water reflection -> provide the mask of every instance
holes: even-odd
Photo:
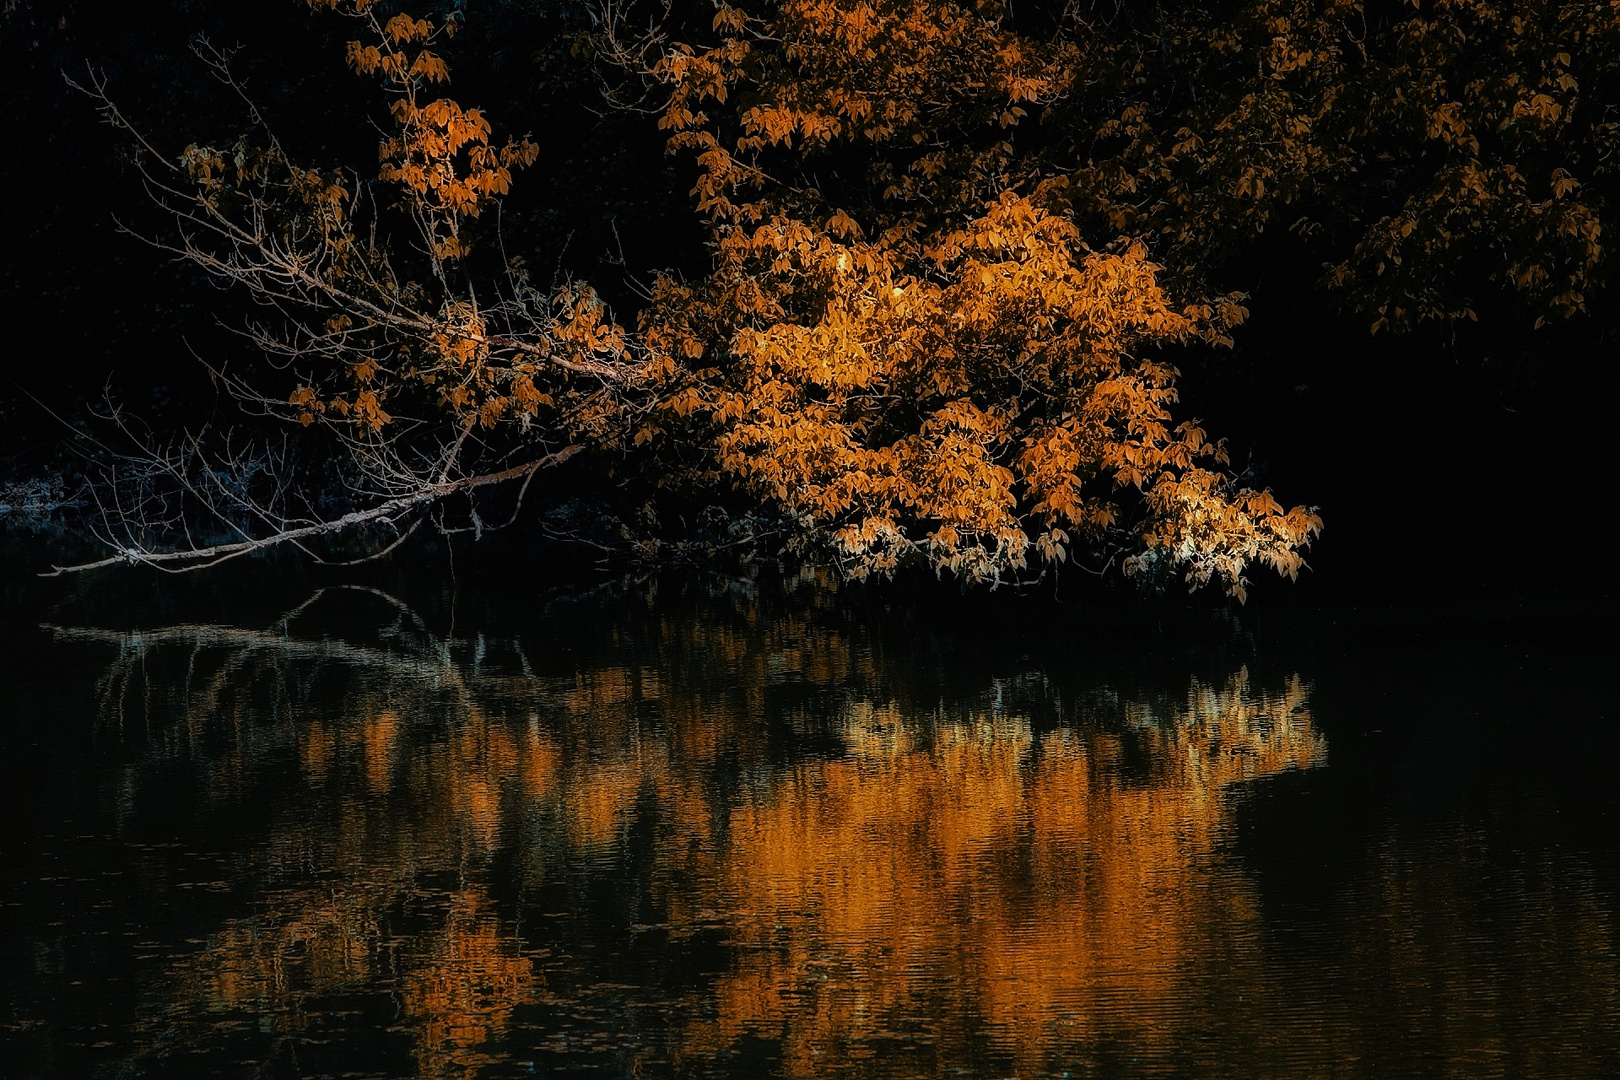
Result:
[[[1112,1043],[1141,1056],[1174,1052],[1189,997],[1258,982],[1254,891],[1224,856],[1234,784],[1321,764],[1327,755],[1300,678],[1257,687],[1242,668],[1223,679],[1130,698],[1099,684],[1060,687],[1038,672],[985,679],[953,694],[891,667],[882,649],[817,620],[814,610],[768,613],[745,591],[723,593],[705,617],[655,612],[563,657],[557,641],[437,638],[409,608],[383,593],[324,592],[265,630],[191,624],[140,633],[53,627],[57,639],[116,648],[99,682],[101,726],[127,747],[118,812],[129,817],[183,772],[201,813],[228,820],[250,806],[267,817],[218,887],[240,901],[219,925],[145,979],[137,1061],[155,1072],[265,1060],[305,1074],[395,1072],[404,1053],[421,1076],[466,1077],[572,1066],[651,1076],[733,1067],[754,1075],[1056,1073]]]
[[[919,724],[896,707],[857,703],[843,716],[849,755],[800,765],[742,803],[730,814],[730,842],[716,867],[741,957],[718,987],[717,1016],[694,1035],[696,1044],[721,1049],[749,1031],[781,1033],[787,1073],[809,1076],[824,1057],[861,1056],[889,1043],[925,1045],[952,1061],[978,1057],[976,1039],[988,1040],[1025,1076],[1049,1067],[1057,1047],[1109,1033],[1150,1042],[1176,1034],[1157,1020],[1207,959],[1203,948],[1238,925],[1255,918],[1244,892],[1197,880],[1226,818],[1220,791],[1231,781],[1314,764],[1324,757],[1297,680],[1273,694],[1253,690],[1240,671],[1221,689],[1193,684],[1184,703],[1169,711],[1127,702],[1128,729],[1144,743],[1150,766],[1146,780],[1129,783],[1121,770],[1121,734],[1063,728],[1035,736],[1025,718],[972,712]]]

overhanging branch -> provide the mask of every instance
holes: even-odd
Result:
[[[201,569],[276,546],[344,532],[366,524],[382,522],[392,524],[415,509],[455,494],[520,480],[525,486],[540,470],[562,464],[584,448],[580,445],[571,445],[524,464],[489,473],[426,484],[418,490],[336,518],[279,530],[261,537],[175,550],[157,550],[133,543],[119,546],[116,555],[91,562],[53,567],[39,576],[52,577],[121,565],[144,564],[175,572]]]

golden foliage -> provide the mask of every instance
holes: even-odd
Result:
[[[177,160],[192,192],[166,191],[180,219],[204,225],[180,252],[217,275],[245,286],[287,318],[283,327],[257,327],[252,334],[264,350],[289,362],[297,380],[289,394],[257,403],[303,424],[331,423],[358,440],[382,435],[395,418],[396,406],[413,411],[424,401],[452,422],[449,444],[460,447],[456,434],[512,422],[525,433],[537,421],[548,436],[599,433],[611,404],[601,387],[631,378],[628,342],[591,289],[567,284],[545,292],[532,285],[520,259],[510,260],[495,303],[481,304],[456,268],[474,249],[470,223],[509,190],[514,171],[533,163],[540,149],[528,139],[492,142],[492,124],[485,112],[427,92],[449,78],[448,66],[432,47],[456,27],[398,13],[384,21],[367,0],[310,0],[312,7],[344,14],[365,30],[368,39],[348,43],[348,62],[358,72],[378,78],[389,93],[392,127],[380,143],[377,178],[397,195],[396,211],[418,234],[411,245],[426,259],[417,276],[404,271],[412,253],[391,247],[376,216],[357,220],[370,206],[367,181],[355,174],[304,167],[290,160],[278,141],[256,146],[244,138],[227,150],[190,145]],[[453,461],[458,450],[435,450]]]
[[[693,152],[701,169],[696,189],[699,210],[715,220],[757,224],[780,212],[827,223],[838,235],[860,226],[812,186],[774,183],[772,167],[840,144],[868,149],[868,183],[884,193],[867,223],[885,245],[921,254],[908,240],[927,222],[978,211],[985,203],[1037,176],[1014,152],[1015,130],[1033,109],[1061,99],[1076,78],[1076,51],[1069,42],[1041,42],[1004,27],[1004,10],[997,4],[966,5],[944,0],[895,0],[874,4],[844,0],[789,0],[756,17],[724,4],[713,21],[720,40],[706,50],[683,44],[671,48],[655,72],[671,89],[659,125],[670,132],[670,148]],[[710,110],[729,107],[738,128],[735,138],[723,139]]]
[[[1326,281],[1377,329],[1405,329],[1425,321],[1474,320],[1486,289],[1513,297],[1537,324],[1585,311],[1588,293],[1603,280],[1602,191],[1620,135],[1604,96],[1620,71],[1620,7],[1570,0],[1526,7],[1497,0],[1452,0],[1377,8],[1360,0],[1250,0],[1233,11],[1190,7],[1137,33],[1098,32],[1085,39],[1095,79],[1060,111],[1081,165],[1068,173],[1075,210],[1133,235],[1149,235],[1178,282],[1205,282],[1214,264],[1271,226],[1328,241]]]
[[[662,119],[672,150],[696,152],[698,207],[712,222],[715,270],[699,285],[661,281],[641,326],[670,383],[663,430],[703,430],[714,445],[713,470],[781,511],[799,531],[799,547],[827,547],[851,575],[892,572],[909,555],[969,581],[998,581],[1027,569],[1031,546],[1044,563],[1063,563],[1076,543],[1096,552],[1145,547],[1127,571],[1165,564],[1195,586],[1216,579],[1241,597],[1246,567],[1258,561],[1293,577],[1322,522],[1304,507],[1287,510],[1221,471],[1225,451],[1196,424],[1173,420],[1175,368],[1153,354],[1196,338],[1221,344],[1244,313],[1235,296],[1183,307],[1170,302],[1140,244],[1093,251],[1054,203],[1064,187],[1022,170],[1008,133],[1037,104],[1061,98],[1075,78],[1073,47],[1032,43],[1003,28],[996,10],[920,0],[882,4],[817,0],[777,5],[763,22],[726,7],[714,21],[724,38],[711,49],[674,48],[658,70],[672,88]],[[839,205],[808,184],[774,182],[770,162],[812,155],[836,142],[870,153],[870,180],[886,185],[877,205]],[[727,143],[710,111],[730,102],[738,134]]]
[[[936,0],[790,0],[760,15],[723,5],[713,20],[713,47],[672,46],[652,72],[670,91],[659,121],[671,150],[695,156],[697,209],[710,228],[713,270],[698,282],[657,279],[633,341],[585,285],[540,293],[515,260],[498,304],[480,304],[468,279],[472,224],[539,152],[527,139],[496,145],[486,114],[430,92],[449,78],[436,44],[455,28],[354,0],[310,0],[366,29],[348,48],[349,65],[388,88],[392,128],[381,142],[379,175],[417,230],[428,273],[415,279],[396,267],[394,251],[355,223],[365,184],[356,177],[293,166],[279,150],[188,148],[182,165],[234,259],[187,249],[199,263],[300,311],[289,337],[260,335],[266,350],[288,354],[300,379],[271,409],[373,438],[424,403],[450,422],[450,435],[417,459],[455,461],[471,434],[514,422],[519,436],[636,450],[661,487],[674,471],[711,487],[732,484],[784,522],[794,551],[830,554],[848,575],[888,574],[909,558],[971,582],[999,582],[1085,553],[1089,561],[1224,586],[1240,598],[1254,563],[1294,576],[1322,521],[1308,508],[1287,509],[1226,471],[1225,449],[1195,422],[1173,416],[1177,372],[1166,353],[1195,340],[1222,346],[1246,314],[1237,295],[1172,300],[1142,243],[1086,244],[1070,212],[1075,185],[1014,143],[1026,125],[1075,94],[1082,53],[1071,41],[1037,41],[1015,32],[1001,7]],[[834,197],[803,178],[806,160],[836,148],[866,161],[866,191]],[[391,471],[438,489],[396,455]],[[273,223],[244,243],[239,218]],[[654,389],[631,409],[625,387]]]
[[[1243,0],[1234,10],[1159,4],[1028,32],[995,0],[771,0],[718,6],[701,43],[669,43],[645,72],[667,91],[657,125],[695,170],[694,207],[707,227],[713,265],[696,280],[659,277],[632,336],[583,284],[537,290],[515,259],[498,303],[481,305],[471,282],[476,221],[540,152],[527,138],[497,142],[489,116],[438,94],[450,71],[438,48],[456,28],[360,0],[308,0],[365,28],[347,50],[351,67],[382,82],[392,102],[377,175],[420,234],[418,273],[354,216],[365,201],[360,177],[293,165],[278,146],[188,147],[178,160],[196,202],[178,215],[214,230],[224,253],[188,246],[182,254],[298,313],[290,336],[261,335],[266,350],[291,357],[297,383],[266,406],[305,424],[330,423],[364,440],[428,413],[451,423],[436,452],[451,461],[470,437],[510,424],[514,437],[612,449],[636,458],[656,489],[681,476],[710,507],[729,484],[783,523],[797,552],[827,552],[849,574],[889,573],[909,558],[970,581],[999,581],[1074,561],[1223,587],[1240,597],[1256,564],[1293,578],[1322,523],[1312,508],[1286,506],[1230,469],[1222,442],[1177,412],[1175,349],[1227,344],[1246,314],[1243,295],[1215,289],[1222,266],[1277,226],[1323,247],[1325,279],[1377,329],[1478,318],[1483,296],[1511,294],[1538,323],[1580,314],[1607,271],[1603,221],[1620,134],[1606,99],[1620,74],[1620,4],[1562,0],[1526,9],[1497,0],[1449,0],[1371,9],[1361,0]]]
[[[419,321],[413,341],[393,351],[394,365],[387,370],[369,353],[351,367],[352,378],[364,388],[350,394],[321,395],[311,386],[299,387],[290,399],[303,423],[332,413],[375,431],[391,419],[379,404],[388,389],[369,386],[381,371],[388,383],[428,389],[461,427],[493,428],[503,420],[515,420],[525,427],[544,413],[552,425],[558,424],[558,368],[591,368],[598,356],[614,360],[626,354],[623,336],[588,289],[566,289],[549,298],[528,287],[526,275],[513,266],[520,302],[545,326],[549,340],[523,341],[495,326],[471,296],[445,295],[432,319]],[[370,30],[371,42],[350,41],[348,62],[359,73],[378,76],[390,92],[394,131],[380,143],[378,179],[394,184],[423,235],[436,279],[447,283],[447,265],[466,256],[472,247],[464,225],[510,189],[513,171],[533,163],[540,148],[527,138],[493,146],[491,122],[479,108],[466,109],[450,98],[426,99],[426,87],[449,81],[448,65],[427,46],[455,32],[454,20],[441,25],[400,12],[382,23],[370,3],[311,0],[312,6],[345,12]],[[367,273],[372,282],[384,281],[389,302],[410,301],[426,289]],[[334,336],[355,333],[352,323],[342,314],[328,328]]]

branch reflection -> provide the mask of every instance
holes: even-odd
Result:
[[[248,1044],[255,1059],[359,1056],[372,1071],[407,1047],[422,1076],[471,1077],[492,1064],[552,1058],[672,1072],[765,1046],[774,1070],[808,1077],[879,1057],[934,1066],[993,1054],[1021,1075],[1043,1069],[1062,1048],[1134,1025],[1137,1042],[1171,1041],[1170,1003],[1215,970],[1248,963],[1234,945],[1259,919],[1241,876],[1208,873],[1229,831],[1231,785],[1325,761],[1301,680],[1258,687],[1241,667],[1216,683],[1191,679],[1172,691],[1127,696],[1105,685],[1059,686],[1037,671],[983,678],[951,693],[898,667],[883,648],[809,609],[771,611],[740,590],[703,612],[658,610],[567,651],[554,639],[435,636],[410,608],[384,593],[327,590],[265,629],[192,624],[141,632],[52,627],[59,640],[103,643],[117,650],[99,683],[103,727],[130,748],[121,797],[129,814],[183,764],[209,813],[260,807],[266,835],[227,884],[240,904],[194,951],[174,957],[149,986],[149,1054],[224,1053]],[[362,1015],[388,1037],[354,1044]]]

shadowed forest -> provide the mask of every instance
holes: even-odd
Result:
[[[1595,2],[1088,4],[910,2],[656,3],[169,3],[116,8],[11,0],[0,15],[15,151],[0,167],[14,219],[0,288],[14,349],[3,399],[5,520],[34,528],[29,567],[146,561],[180,568],[286,546],[326,562],[455,547],[457,557],[583,562],[826,565],[846,579],[916,570],[971,583],[1317,596],[1457,596],[1576,586],[1605,461],[1617,333],[1609,240],[1620,124],[1620,10]]]

